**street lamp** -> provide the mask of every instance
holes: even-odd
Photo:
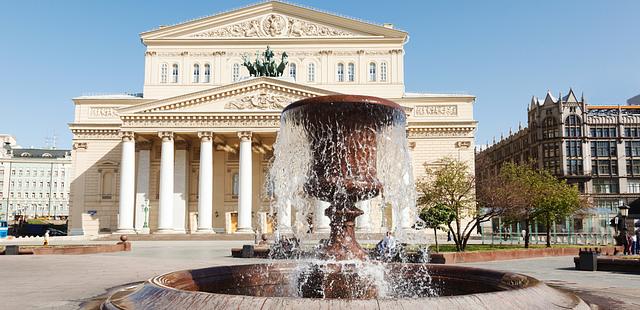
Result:
[[[624,247],[624,252],[622,253],[627,254],[627,249],[628,245],[627,236],[626,219],[628,215],[629,209],[630,207],[621,201],[619,207],[618,207],[620,214],[620,232],[621,230],[620,236],[621,242]]]

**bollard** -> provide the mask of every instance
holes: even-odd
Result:
[[[584,250],[582,249],[579,250],[579,263],[576,269],[580,270],[591,271],[597,271],[597,257],[599,253],[598,249],[594,250],[590,248],[589,249],[585,248]]]

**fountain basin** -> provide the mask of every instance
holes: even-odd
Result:
[[[272,309],[425,309],[518,309],[526,305],[527,309],[590,309],[583,301],[573,294],[554,289],[531,277],[513,273],[466,267],[424,264],[388,264],[386,268],[391,268],[390,274],[397,274],[411,281],[421,281],[430,276],[433,289],[438,293],[439,297],[428,297],[428,291],[421,295],[418,291],[418,297],[394,296],[383,298],[353,299],[336,299],[302,298],[295,295],[296,288],[291,286],[289,280],[299,264],[293,263],[278,263],[214,267],[174,272],[155,277],[135,288],[117,292],[109,297],[103,305],[103,309]]]

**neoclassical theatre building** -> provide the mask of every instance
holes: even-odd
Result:
[[[267,233],[273,229],[273,217],[269,215],[271,199],[265,192],[265,179],[280,123],[279,117],[282,109],[291,103],[304,98],[334,94],[363,94],[391,99],[404,107],[408,117],[407,134],[412,155],[415,177],[420,178],[426,164],[435,164],[443,155],[467,160],[473,169],[474,134],[477,122],[473,118],[474,96],[455,94],[405,93],[404,78],[404,48],[409,33],[394,28],[392,24],[375,24],[276,1],[255,5],[145,32],[140,35],[146,50],[143,94],[74,97],[75,115],[70,127],[73,134],[70,233],[90,235],[101,233],[245,233],[259,230]],[[279,62],[283,52],[288,53],[288,64],[282,77],[251,77],[243,64],[246,54],[253,59],[269,45]],[[375,200],[359,203],[365,214],[357,224],[360,231],[380,232],[391,228],[393,215],[390,208],[378,205]],[[310,201],[309,207],[316,211],[310,220],[315,231],[328,230],[328,218],[321,216],[327,203]],[[294,215],[278,217],[284,230],[296,219]]]

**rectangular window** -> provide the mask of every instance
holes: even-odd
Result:
[[[349,63],[348,66],[348,81],[350,82],[354,82],[355,80],[355,67],[354,63]]]
[[[590,129],[591,137],[599,137],[597,138],[603,137],[607,138],[608,137],[617,137],[617,131],[616,127],[593,127]]]
[[[625,155],[628,157],[640,157],[640,141],[626,141],[625,144]]]
[[[629,179],[627,180],[628,188],[628,193],[640,193],[640,179]]]
[[[595,193],[617,193],[619,192],[618,181],[617,179],[593,179],[593,188]]]
[[[591,155],[594,157],[613,157],[617,156],[616,147],[617,149],[616,141],[591,141]]]
[[[632,176],[640,176],[640,159],[634,159],[632,160],[626,160],[626,167],[627,175]]]
[[[618,171],[617,160],[593,160],[592,163],[592,173],[595,175],[618,175]]]
[[[342,64],[338,64],[337,69],[337,78],[338,82],[343,82],[344,80],[344,65]]]
[[[583,173],[583,161],[579,159],[570,159],[568,160],[567,161],[567,169],[566,173],[570,175],[582,175]]]
[[[567,141],[566,142],[566,156],[571,157],[582,157],[582,142],[578,140],[569,140]]]
[[[640,137],[640,129],[636,127],[630,127],[624,129],[624,133],[625,137]]]

